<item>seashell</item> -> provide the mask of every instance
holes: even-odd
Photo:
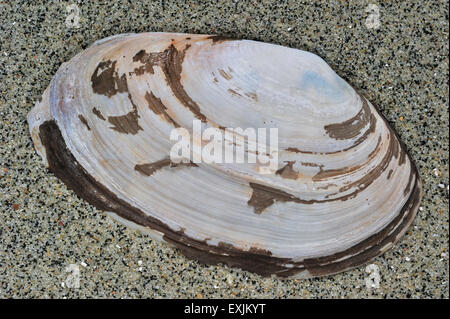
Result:
[[[208,264],[223,263],[268,276],[307,278],[338,273],[365,263],[389,249],[402,237],[414,219],[421,196],[421,187],[417,170],[395,132],[373,105],[336,74],[321,58],[308,52],[255,41],[226,39],[218,36],[166,33],[122,34],[101,40],[62,65],[28,117],[32,138],[37,151],[51,171],[79,196],[127,225],[141,229],[156,239],[171,243],[187,256]],[[185,128],[190,134],[194,132],[196,120],[202,128],[222,132],[227,128],[278,128],[278,149],[257,151],[269,158],[277,158],[276,167],[269,167],[258,161],[254,163],[174,162],[169,155],[175,142],[169,138],[175,128]],[[251,156],[253,140],[237,132],[227,144],[247,145],[246,156]]]

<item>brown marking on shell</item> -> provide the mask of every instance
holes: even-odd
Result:
[[[232,79],[232,76],[228,73],[226,72],[222,69],[218,69],[219,74],[225,79],[228,80]]]
[[[81,114],[79,114],[78,117],[82,123],[86,126],[89,131],[91,130],[85,117]]]
[[[368,124],[370,120],[371,114],[370,108],[367,102],[364,98],[360,97],[362,104],[360,111],[353,117],[341,123],[330,124],[325,126],[324,128],[329,136],[335,139],[341,140],[354,138],[359,135],[362,129]]]
[[[176,127],[180,127],[172,118],[167,112],[167,110],[166,106],[162,103],[161,99],[156,97],[153,93],[154,92],[146,92],[145,97],[149,107],[155,114],[160,115],[168,122],[172,124],[172,125]]]
[[[404,150],[404,146],[401,141],[396,134],[396,133],[389,125],[389,129],[392,135],[397,136],[397,138],[398,142],[396,143],[395,150],[395,158],[399,160],[398,161],[399,166],[405,164],[406,153]]]
[[[134,169],[140,173],[144,175],[149,176],[153,175],[156,171],[164,167],[165,167],[169,166],[171,162],[169,158],[166,158],[156,162],[143,164],[139,164],[135,165]]]
[[[404,196],[407,196],[409,193],[411,189],[412,182],[414,177],[413,174],[410,174],[408,179],[408,183],[404,190],[404,193],[403,191]]]
[[[143,130],[143,128],[139,125],[138,121],[139,115],[137,110],[137,106],[134,103],[131,97],[131,93],[128,93],[128,97],[130,101],[133,106],[133,110],[128,113],[124,115],[118,116],[108,116],[108,122],[115,126],[110,128],[121,133],[134,135],[138,133],[139,130]]]
[[[289,148],[285,150],[293,152],[297,153],[310,154],[330,155],[348,151],[352,149],[360,144],[364,141],[365,141],[369,134],[374,133],[376,128],[376,124],[377,120],[373,114],[371,114],[369,120],[369,128],[364,132],[362,136],[357,139],[352,145],[344,149],[330,152],[313,152],[301,150],[297,148]]]
[[[399,164],[400,166],[404,164],[405,164],[406,160],[406,153],[403,149],[403,147],[400,151]],[[403,143],[400,140],[398,141],[401,143]]]
[[[232,89],[228,89],[227,91],[233,95],[237,96],[242,97],[242,95],[236,91]]]
[[[376,126],[376,121],[377,123],[376,117],[372,114],[371,113],[369,120],[369,128],[364,132],[362,136],[357,139],[353,145],[347,148],[340,151],[335,152],[335,153],[344,152],[349,150],[357,146],[367,139],[367,137],[371,134],[375,132]]]
[[[140,75],[146,72],[154,73],[153,66],[160,66],[165,76],[166,81],[176,98],[198,118],[203,122],[206,122],[206,116],[202,114],[200,109],[196,102],[192,100],[185,90],[181,82],[182,63],[184,59],[185,53],[190,46],[188,43],[184,49],[180,52],[172,43],[167,49],[162,52],[150,53],[146,53],[145,50],[141,50],[133,57],[133,61],[137,62],[138,61],[145,64],[134,70],[135,75]]]
[[[348,195],[347,194],[348,198],[352,198],[360,192],[365,189],[375,181],[379,177],[384,173],[392,159],[397,157],[399,152],[398,148],[399,144],[392,133],[389,136],[389,143],[388,150],[379,164],[361,178],[344,186],[339,189],[339,192],[344,192],[352,188],[352,187],[356,187],[356,191]]]
[[[393,172],[393,169],[390,169],[388,173],[387,179],[391,179],[390,178]]]
[[[253,192],[251,197],[248,201],[248,205],[253,206],[255,214],[262,214],[263,210],[275,203],[275,201],[287,202],[291,201],[296,202],[298,199],[294,196],[281,190],[271,187],[260,184],[254,183],[250,183],[250,188],[251,186]]]
[[[154,67],[163,63],[167,58],[167,51],[160,52],[156,52],[148,53],[144,50],[139,50],[141,51],[137,52],[133,58],[133,62],[140,62],[144,64],[134,69],[134,70],[130,75],[134,74],[141,75],[145,73],[149,73],[154,74]]]
[[[279,175],[283,178],[292,179],[294,180],[298,178],[299,173],[297,172],[293,169],[293,165],[295,164],[295,161],[288,161],[286,165],[275,172],[277,174],[275,175]]]
[[[168,50],[168,58],[166,62],[162,66],[164,72],[166,76],[166,81],[174,94],[182,104],[186,106],[195,116],[203,122],[206,122],[206,116],[202,114],[200,109],[196,102],[191,99],[191,98],[184,89],[181,82],[182,63],[185,55],[185,51],[191,46],[187,44],[183,51],[178,51],[175,46],[171,45]]]
[[[351,172],[356,170],[362,166],[360,165],[352,167],[346,167],[339,169],[335,169],[323,170],[323,166],[321,166],[319,172],[315,175],[312,178],[313,181],[319,181],[327,179],[341,175],[347,174]]]
[[[268,256],[272,256],[272,252],[268,250],[256,247],[249,247],[251,248],[247,251],[250,253],[255,254]]]
[[[382,230],[357,244],[343,251],[328,256],[306,259],[300,262],[296,262],[289,259],[270,256],[270,252],[252,251],[245,251],[229,244],[223,244],[219,246],[208,245],[206,240],[197,240],[189,237],[183,232],[174,231],[166,224],[134,207],[118,197],[86,172],[76,160],[66,146],[61,133],[55,121],[51,120],[43,123],[39,128],[39,135],[45,150],[50,170],[79,196],[83,198],[100,210],[115,212],[119,216],[139,225],[161,232],[164,240],[178,248],[185,256],[196,259],[202,263],[212,265],[223,263],[257,273],[264,276],[276,275],[280,277],[287,277],[307,271],[309,275],[316,276],[331,275],[361,265],[384,252],[387,246],[397,241],[410,225],[416,213],[421,198],[421,189],[416,168],[411,162],[411,174],[415,180],[413,189],[408,199],[397,216]]]
[[[379,136],[377,142],[376,146],[375,147],[369,154],[367,158],[367,160],[370,160],[374,158],[379,151],[382,144],[382,140],[381,136]]]
[[[377,165],[371,170],[367,173],[361,178],[344,186],[339,189],[339,193],[345,192],[351,189],[351,188],[355,188],[355,191],[343,196],[332,199],[330,199],[331,201],[336,200],[342,200],[344,201],[355,197],[359,193],[364,190],[369,186],[379,177],[384,173],[392,159],[398,156],[398,149],[395,145],[399,146],[397,141],[391,133],[389,139],[389,144],[388,149],[386,153],[378,165]],[[336,172],[336,175],[341,175],[343,172]],[[353,171],[355,169],[350,167],[349,171]]]
[[[120,78],[116,69],[116,65],[117,61],[112,62],[111,60],[107,60],[99,63],[91,77],[91,82],[93,91],[98,94],[105,95],[110,97],[118,93],[128,92],[128,89],[126,76],[124,73]]]
[[[220,43],[227,41],[234,41],[238,40],[230,37],[225,36],[213,35],[214,36],[209,36],[205,39],[209,39],[212,40],[212,45]]]
[[[309,167],[324,167],[322,166],[324,165],[315,163],[307,162],[301,162],[301,165]]]
[[[380,136],[376,145],[374,149],[370,153],[364,163],[350,167],[346,167],[338,169],[323,170],[323,165],[320,165],[320,169],[318,173],[317,174],[313,176],[312,180],[314,181],[318,181],[341,175],[344,175],[349,174],[365,166],[365,164],[370,162],[377,154],[380,149],[382,141]],[[395,152],[392,154],[396,154]]]
[[[400,153],[399,149],[400,147],[399,143],[393,143],[392,148],[392,152],[395,159],[399,158],[399,151]],[[390,140],[393,135],[393,132],[390,130],[389,129],[390,133]]]
[[[256,93],[248,92],[246,93],[245,94],[245,95],[255,101],[258,101],[258,98]]]
[[[330,152],[314,152],[302,150],[298,148],[294,147],[290,147],[285,150],[290,152],[308,154],[317,154],[326,155],[335,154],[348,151],[352,149],[362,143],[371,134],[375,132],[377,119],[371,112],[366,99],[361,95],[359,95],[363,105],[362,108],[355,117],[342,123],[335,124],[331,124],[331,131],[329,132],[327,131],[330,137],[337,139],[345,139],[337,137],[344,137],[345,125],[350,125],[349,134],[346,136],[351,136],[356,137],[360,132],[359,130],[357,133],[357,128],[362,125],[363,121],[367,120],[366,125],[368,122],[369,126],[368,129],[350,146],[344,149]],[[329,124],[328,126],[325,126],[325,130],[330,130]],[[363,118],[359,122],[358,118]]]
[[[233,247],[233,245],[228,243],[222,242],[223,241],[219,242],[218,241],[218,246],[219,248],[228,249],[232,249]]]
[[[286,148],[285,151],[297,153],[310,154],[317,154],[316,152],[306,151],[301,150],[295,147],[288,147],[290,148]]]
[[[138,133],[139,130],[144,130],[139,125],[138,121],[139,115],[137,114],[137,110],[133,110],[128,113],[124,115],[120,116],[109,116],[108,118],[108,122],[115,126],[111,127],[111,129],[121,133],[134,135]]]
[[[155,172],[165,167],[197,167],[199,166],[192,162],[183,163],[185,162],[176,163],[172,162],[169,157],[152,163],[139,164],[135,165],[134,169],[144,175],[149,176],[153,175]]]
[[[97,116],[100,119],[104,121],[107,119],[102,115],[101,111],[94,107],[92,110],[93,114]]]
[[[301,199],[282,190],[264,185],[251,182],[250,181],[249,185],[252,189],[252,195],[250,199],[247,203],[248,205],[253,207],[256,214],[261,214],[265,209],[273,204],[277,201],[282,202],[291,202],[305,204],[309,204],[329,202],[340,200],[346,200],[349,195],[341,197],[331,199],[321,200],[305,200]]]

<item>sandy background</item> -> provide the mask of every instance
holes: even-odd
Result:
[[[389,298],[448,298],[449,290],[448,135],[448,1],[258,1],[154,1],[143,4],[139,1],[104,1],[76,1],[80,10],[78,28],[66,20],[69,14],[67,6],[75,2],[0,1],[0,297],[115,297],[201,298],[220,297],[343,298],[360,297]],[[207,267],[186,259],[175,250],[120,225],[78,197],[43,167],[29,136],[26,115],[39,97],[60,65],[98,39],[119,33],[159,31],[216,34],[265,41],[310,51],[323,57],[336,72],[354,86],[378,107],[398,132],[419,168],[425,191],[419,214],[404,239],[390,251],[372,262],[379,267],[381,278],[379,289],[366,289],[365,279],[368,275],[363,267],[330,277],[302,281],[265,278],[243,271],[222,266]],[[80,288],[68,288],[66,268],[72,263],[80,269]],[[378,5],[380,26],[376,29],[365,21],[371,13],[365,11],[370,2]]]

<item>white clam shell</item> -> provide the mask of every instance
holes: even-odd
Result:
[[[113,213],[117,218],[149,231],[153,236],[175,245],[185,254],[206,263],[223,262],[265,275],[309,277],[333,274],[362,264],[387,250],[404,234],[414,218],[421,195],[418,173],[394,131],[372,105],[334,72],[319,56],[303,51],[249,40],[229,40],[214,36],[165,33],[122,34],[99,41],[61,66],[41,100],[29,114],[30,129],[36,149],[53,172],[78,194],[99,208]],[[278,127],[279,167],[268,174],[260,174],[264,167],[259,164],[226,163],[173,165],[167,158],[173,143],[168,137],[175,127],[191,129],[195,119],[201,120],[204,127],[265,128]]]

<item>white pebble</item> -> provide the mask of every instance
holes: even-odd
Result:
[[[233,277],[230,275],[227,276],[227,281],[229,285],[232,285],[233,283]]]

